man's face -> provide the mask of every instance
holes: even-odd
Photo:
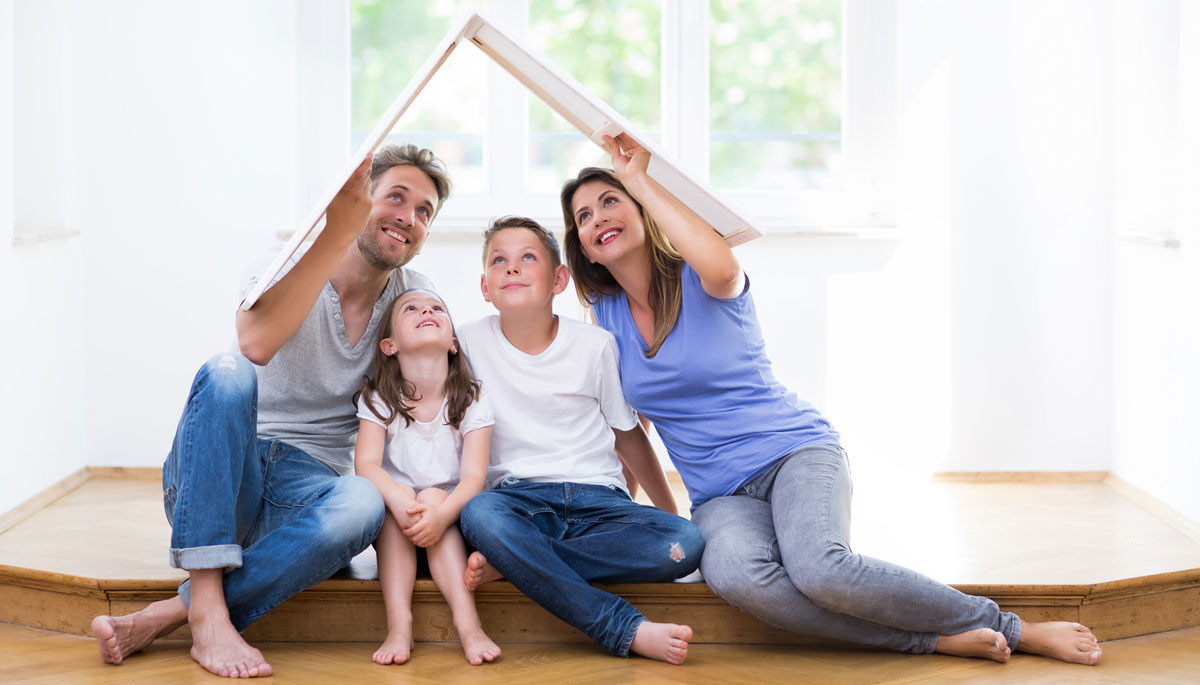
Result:
[[[372,207],[368,221],[357,242],[360,251],[371,267],[382,270],[390,270],[408,263],[419,251],[427,236],[438,198],[435,184],[422,170],[410,165],[397,165],[380,174],[371,193]]]

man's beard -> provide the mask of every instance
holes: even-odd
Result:
[[[391,270],[407,264],[415,254],[415,250],[410,250],[392,260],[388,259],[381,250],[375,237],[375,229],[369,229],[362,232],[357,240],[358,249],[368,264],[378,270]]]

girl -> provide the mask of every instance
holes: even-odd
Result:
[[[445,304],[433,292],[413,289],[400,294],[391,307],[389,317],[381,328],[379,349],[358,399],[359,432],[355,448],[355,473],[371,480],[382,494],[388,511],[375,546],[387,618],[387,637],[372,659],[379,664],[404,663],[413,648],[411,602],[416,570],[416,547],[426,548],[431,575],[447,601],[468,662],[476,665],[496,659],[502,650],[483,632],[472,594],[463,583],[466,560],[464,543],[455,524],[466,501],[483,490],[489,457],[492,411],[460,350]]]
[[[902,567],[851,552],[849,544],[851,482],[838,434],[813,406],[797,398],[775,379],[766,354],[747,280],[727,243],[711,227],[645,173],[650,154],[625,135],[605,138],[615,172],[590,167],[565,184],[561,194],[567,262],[580,297],[600,325],[614,334],[618,342],[622,384],[630,404],[655,424],[695,503],[691,517],[706,539],[700,570],[712,589],[725,600],[771,624],[788,630],[917,653],[937,652],[1007,661],[1013,648],[1091,665],[1102,655],[1094,635],[1076,622],[1025,623],[987,598],[970,596]]]

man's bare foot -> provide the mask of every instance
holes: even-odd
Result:
[[[394,664],[403,664],[409,660],[414,644],[411,634],[411,619],[407,630],[389,630],[385,640],[373,655],[372,660],[376,663],[385,665]]]
[[[1099,662],[1102,652],[1095,636],[1083,625],[1071,622],[1042,622],[1040,623],[1023,623],[1021,636],[1017,646],[1018,650],[1054,658],[1068,662],[1094,666]]]
[[[939,636],[935,649],[936,652],[949,655],[965,657],[986,658],[1002,663],[1007,663],[1011,656],[1011,651],[1003,634],[987,628],[980,628],[949,636]]]
[[[677,665],[682,663],[687,658],[688,644],[694,634],[690,626],[665,623],[656,623],[645,620],[638,627],[631,646],[631,651],[642,656]]]
[[[468,590],[472,592],[484,583],[503,578],[502,574],[488,563],[482,553],[475,551],[468,557],[466,568],[464,572],[464,582]]]
[[[272,675],[272,668],[265,660],[260,651],[247,644],[226,617],[203,618],[192,616],[189,621],[193,639],[193,643],[190,652],[193,659],[211,673],[224,677],[238,678],[263,677]]]
[[[177,629],[187,621],[187,608],[178,596],[171,599],[153,603],[142,610],[125,616],[115,617],[104,615],[95,617],[90,627],[96,638],[101,656],[106,663],[119,664],[128,656],[144,648],[156,639]]]
[[[490,662],[500,656],[501,650],[486,634],[479,625],[464,629],[459,627],[458,631],[467,661],[473,665],[479,665],[485,662]]]

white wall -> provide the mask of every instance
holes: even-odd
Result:
[[[75,83],[60,80],[64,70],[40,61],[22,63],[25,72],[17,79],[18,52],[27,60],[31,55],[64,54],[70,39],[67,31],[36,40],[15,30],[18,19],[27,16],[28,3],[18,9],[11,0],[0,0],[0,292],[4,302],[0,344],[0,491],[0,513],[82,467],[87,458],[84,437],[87,340],[84,319],[83,259],[79,238],[13,246],[14,234],[40,228],[30,225],[30,199],[16,193],[17,180],[29,171],[17,167],[17,160],[32,153],[22,135],[41,114],[38,101],[30,99],[30,92],[49,82],[56,89],[70,89]],[[62,17],[62,8],[55,3],[44,6],[54,15]],[[53,165],[67,178],[61,158]],[[19,210],[22,223],[15,221]]]
[[[1200,184],[1200,135],[1194,123],[1200,119],[1200,8],[1196,3],[1161,0],[1148,6],[1125,1],[1116,4],[1121,28],[1117,33],[1116,57],[1123,65],[1116,78],[1118,171],[1116,192],[1118,232],[1127,237],[1116,242],[1115,356],[1116,373],[1113,472],[1193,520],[1200,523],[1200,501],[1195,494],[1200,475],[1200,370],[1200,313],[1195,302],[1200,289],[1200,209],[1194,191]],[[1178,248],[1164,247],[1164,240],[1178,240]]]
[[[1114,134],[1114,17],[1132,8],[1082,0],[952,2],[901,0],[899,30],[898,231],[885,239],[855,239],[773,235],[737,249],[752,279],[771,354],[784,381],[827,413],[846,438],[860,486],[884,488],[901,475],[917,477],[935,470],[1100,470],[1112,467],[1165,498],[1173,467],[1197,442],[1179,426],[1161,449],[1161,480],[1131,476],[1138,428],[1114,390],[1143,375],[1127,362],[1130,345],[1162,350],[1168,321],[1187,306],[1185,281],[1151,333],[1130,342],[1119,335],[1138,306],[1112,307],[1128,291],[1115,278],[1160,292],[1180,285],[1126,276],[1133,267],[1167,279],[1163,265],[1114,261],[1112,238],[1117,158]],[[290,228],[312,180],[295,172],[315,148],[335,157],[343,134],[311,123],[337,121],[337,113],[299,114],[333,79],[309,79],[309,41],[298,38],[312,21],[287,2],[181,4],[129,1],[78,4],[76,41],[80,148],[69,164],[78,166],[81,238],[21,248],[0,247],[6,313],[30,332],[3,336],[5,475],[36,458],[48,471],[22,470],[0,494],[0,511],[82,464],[158,465],[166,453],[191,376],[201,360],[232,341],[232,314],[243,266],[282,228]],[[478,237],[438,233],[437,227],[415,266],[433,276],[460,321],[489,312],[478,294]],[[48,409],[65,402],[79,420],[39,431]],[[0,105],[12,90],[13,58],[0,51]],[[11,218],[11,187],[0,163],[0,209]],[[1169,409],[1165,380],[1143,392]],[[1161,378],[1189,368],[1185,358],[1159,368]],[[1194,337],[1169,339],[1180,358]],[[570,291],[559,301],[560,312],[577,312]],[[1122,438],[1115,458],[1113,425]]]
[[[293,2],[244,2],[188,4],[155,2],[79,3],[88,28],[76,49],[91,56],[82,66],[85,154],[78,161],[85,168],[86,326],[92,333],[87,354],[86,420],[89,464],[160,464],[168,449],[193,373],[209,355],[228,348],[233,340],[232,318],[246,257],[269,245],[272,233],[293,221],[296,155],[296,16]]]
[[[1104,469],[1110,460],[1111,384],[1111,173],[1109,18],[1102,3],[1060,2],[952,3],[951,122],[951,238],[953,410],[955,414],[952,450],[945,467],[951,470],[1047,470]]]
[[[230,347],[237,288],[248,258],[273,244],[276,232],[294,225],[299,205],[296,149],[303,140],[308,159],[345,144],[340,128],[316,139],[297,114],[303,96],[308,120],[337,120],[337,107],[314,113],[314,102],[339,100],[320,80],[298,86],[298,55],[314,50],[301,44],[297,23],[313,19],[287,0],[247,3],[230,0],[192,5],[133,0],[99,3],[60,1],[51,3],[0,1],[0,272],[4,286],[3,384],[0,512],[85,465],[158,465],[166,454],[192,373],[207,356]],[[73,208],[81,236],[12,247],[15,190],[30,188],[29,175],[47,168],[61,173],[50,196]],[[17,193],[17,214],[30,215],[27,193]]]

